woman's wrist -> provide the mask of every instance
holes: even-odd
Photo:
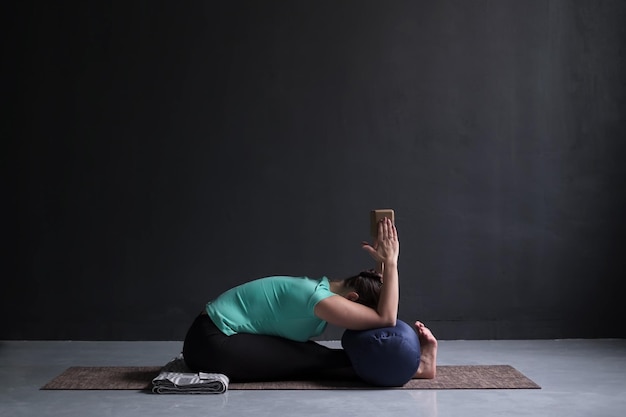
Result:
[[[396,260],[386,260],[382,262],[383,267],[386,268],[393,268],[397,267],[398,261]]]

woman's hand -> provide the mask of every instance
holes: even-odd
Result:
[[[378,234],[377,239],[373,246],[366,242],[362,243],[363,250],[366,250],[375,261],[384,264],[395,263],[397,264],[399,253],[399,244],[396,227],[389,218],[382,218],[378,224]]]

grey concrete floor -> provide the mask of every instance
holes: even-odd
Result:
[[[599,339],[592,340],[440,341],[439,364],[446,365],[470,364],[510,364],[542,386],[542,390],[439,390],[293,391],[230,391],[223,395],[158,395],[132,391],[44,391],[39,388],[70,366],[125,365],[162,365],[178,354],[182,346],[182,342],[61,342],[39,341],[0,341],[0,417],[34,416],[92,416],[256,416],[357,416],[361,417],[376,416],[461,416],[465,417],[514,416],[626,416],[626,339]],[[325,342],[333,346],[338,342]]]

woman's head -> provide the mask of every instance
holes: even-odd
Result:
[[[373,270],[368,271],[363,271],[356,275],[343,280],[343,287],[347,290],[355,292],[358,296],[353,301],[362,304],[371,308],[376,309],[378,305],[382,283],[382,276]]]

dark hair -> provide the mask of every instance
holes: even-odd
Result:
[[[382,276],[373,270],[359,272],[359,274],[348,278],[343,281],[344,286],[354,290],[359,296],[356,302],[374,309],[377,308],[380,295],[380,291],[382,284]]]

